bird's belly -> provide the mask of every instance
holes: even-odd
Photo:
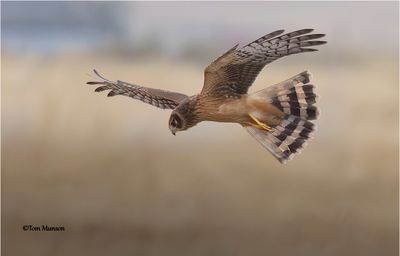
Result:
[[[225,103],[221,105],[212,112],[210,116],[210,121],[225,122],[229,122],[242,123],[247,121],[248,119],[248,112],[250,111],[249,107],[246,103],[245,101],[238,99],[240,100],[236,100],[229,102]]]
[[[267,124],[271,125],[275,125],[279,123],[281,119],[281,112],[274,107],[270,104],[266,102],[255,102],[252,100],[248,100],[247,97],[243,97],[243,98],[225,103],[214,109],[214,111],[210,111],[207,121],[226,122],[232,122],[239,123],[246,126],[250,123],[254,123],[254,120],[248,115],[250,114],[255,117],[259,120]]]
[[[218,105],[217,104],[210,106],[208,110],[202,118],[202,120],[207,121],[224,122],[228,122],[239,123],[245,126],[252,124],[254,124],[254,120],[249,116],[251,115],[256,118],[260,121],[269,125],[276,125],[280,123],[283,113],[271,104],[265,101],[261,101],[254,99],[250,97],[245,96],[238,99],[230,100]]]

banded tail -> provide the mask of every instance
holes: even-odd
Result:
[[[282,163],[285,163],[290,160],[306,146],[306,141],[311,139],[316,126],[308,120],[318,119],[319,111],[315,105],[317,97],[314,91],[314,87],[310,82],[311,74],[307,71],[305,71],[287,80],[254,93],[253,96],[264,98],[267,102],[272,104],[285,113],[280,124],[273,126],[271,132],[264,130],[258,129],[252,126],[245,127],[247,131]]]

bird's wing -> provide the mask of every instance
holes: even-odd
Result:
[[[118,81],[111,81],[101,76],[95,69],[94,72],[102,81],[95,81],[87,82],[87,84],[94,85],[102,85],[95,89],[96,92],[100,92],[106,90],[110,90],[107,96],[124,95],[136,99],[140,100],[144,102],[163,109],[173,109],[177,106],[184,100],[188,98],[188,96],[180,93],[157,89],[149,88],[116,80]]]
[[[236,45],[214,61],[205,70],[205,75],[202,93],[222,97],[236,97],[242,94],[246,94],[248,89],[252,84],[259,73],[265,65],[285,56],[305,52],[318,51],[315,49],[306,47],[324,44],[327,42],[313,40],[324,36],[324,34],[310,34],[314,29],[303,29],[281,35],[285,30],[279,30],[266,35],[238,49]]]

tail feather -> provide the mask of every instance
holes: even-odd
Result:
[[[295,154],[299,154],[307,144],[307,141],[312,138],[315,130],[315,125],[311,122],[292,115],[290,116],[286,116],[284,120],[278,125],[272,128],[271,132],[250,126],[245,127],[247,131],[269,151],[282,163],[285,163],[293,158]]]
[[[282,163],[285,163],[293,158],[295,154],[300,153],[303,148],[307,145],[307,141],[312,138],[316,127],[313,123],[309,121],[317,118],[319,114],[319,110],[315,105],[317,98],[313,85],[309,84],[310,80],[310,73],[306,71],[285,81],[252,94],[256,97],[264,98],[268,102],[272,104],[285,113],[280,123],[272,128],[272,131],[263,130],[250,126],[245,127],[247,131],[269,151]]]
[[[280,102],[278,101],[291,102],[302,102],[306,103],[311,104],[315,103],[318,97],[315,93],[314,90],[314,86],[311,84],[307,84],[302,87],[295,87],[288,89],[283,89],[285,90],[279,92],[275,95],[274,100],[276,100],[278,104]]]
[[[295,115],[307,120],[313,120],[318,118],[319,113],[319,109],[313,105],[319,97],[315,93],[315,89],[314,85],[310,84],[311,75],[307,70],[297,75],[282,82],[257,92],[253,94],[254,96],[264,98],[283,112],[288,115]]]

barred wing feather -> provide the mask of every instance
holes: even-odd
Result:
[[[100,91],[110,90],[107,96],[123,95],[126,96],[143,101],[144,102],[163,109],[173,109],[179,105],[183,101],[188,98],[188,96],[180,93],[157,89],[145,87],[117,80],[118,81],[111,81],[101,76],[95,69],[94,72],[102,81],[95,81],[87,82],[87,84],[94,85],[101,85],[94,90],[97,92],[102,92]]]
[[[266,35],[238,49],[236,45],[213,62],[205,69],[205,77],[202,92],[211,96],[224,97],[240,97],[240,95],[247,93],[248,89],[252,84],[262,69],[268,64],[282,57],[303,52],[317,51],[317,49],[307,47],[321,45],[327,43],[324,41],[317,41],[313,39],[323,38],[324,34],[309,34],[314,30],[310,29],[303,29],[281,35],[285,30],[279,30]]]

